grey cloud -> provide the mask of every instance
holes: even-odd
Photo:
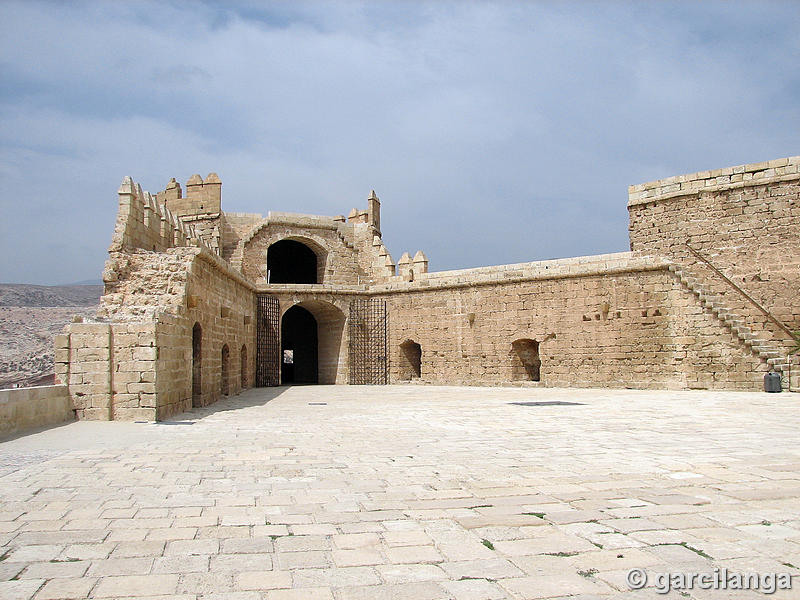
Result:
[[[277,210],[337,215],[363,203],[372,187],[382,197],[384,238],[394,256],[423,247],[435,270],[622,250],[627,249],[626,185],[675,174],[795,154],[800,120],[799,42],[791,23],[799,10],[791,3],[702,3],[376,3],[87,3],[76,5],[28,3],[1,4],[0,195],[6,220],[0,250],[16,260],[0,263],[0,280],[51,283],[94,278],[100,272],[114,219],[116,187],[127,173],[155,192],[171,178],[216,171],[222,178],[225,209],[246,212]],[[73,252],[45,252],[46,243],[77,244],[86,248]]]

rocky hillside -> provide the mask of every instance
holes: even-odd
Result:
[[[10,387],[16,384],[27,385],[39,385],[52,383],[53,365],[53,338],[76,315],[91,317],[96,313],[103,290],[102,285],[44,286],[20,284],[0,284],[0,388]]]

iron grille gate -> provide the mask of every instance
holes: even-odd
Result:
[[[350,304],[349,327],[349,346],[350,384],[373,384],[384,385],[388,383],[388,313],[386,300],[378,299],[354,299]]]
[[[257,338],[256,361],[256,380],[255,384],[257,387],[278,386],[280,382],[279,362],[280,356],[280,341],[279,332],[280,312],[279,301],[277,297],[269,295],[258,295],[257,300]]]

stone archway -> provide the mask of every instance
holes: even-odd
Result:
[[[318,284],[318,256],[308,245],[293,239],[283,239],[270,245],[267,251],[267,266],[269,283],[282,284],[290,283],[307,284]]]
[[[284,314],[281,321],[281,384],[313,384],[319,382],[318,369],[318,323],[312,314],[298,304],[288,309]]]
[[[345,315],[338,307],[328,302],[317,300],[308,300],[293,305],[283,313],[281,320],[281,384],[302,383],[315,383],[326,384],[347,383],[347,340],[345,336]]]
[[[222,346],[221,355],[221,373],[220,392],[222,396],[228,396],[230,392],[230,383],[229,379],[230,371],[230,353],[228,345],[226,344]]]

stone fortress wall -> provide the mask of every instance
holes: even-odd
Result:
[[[198,234],[196,229],[177,218],[167,207],[154,205],[151,195],[126,177],[119,191],[119,212],[104,274],[105,290],[97,322],[70,324],[64,334],[56,337],[56,379],[68,385],[78,418],[97,419],[153,420],[216,401],[222,392],[223,349],[227,347],[226,391],[232,394],[252,385],[255,299],[254,286],[219,256]],[[205,367],[201,388],[194,398],[191,382],[193,325],[199,323],[203,333]]]
[[[745,350],[721,321],[706,313],[693,293],[681,286],[666,261],[621,252],[595,261],[549,261],[508,272],[486,273],[481,284],[467,276],[429,289],[423,284],[415,290],[387,294],[391,308],[392,380],[411,379],[401,345],[411,340],[422,348],[420,379],[443,384],[508,384],[529,385],[535,380],[528,376],[515,345],[529,339],[538,349],[539,382],[551,386],[659,388],[754,389],[768,366]]]
[[[103,277],[106,287],[97,322],[72,324],[56,341],[57,380],[67,384],[79,418],[156,420],[255,385],[258,297],[266,293],[277,299],[281,316],[294,305],[306,308],[316,319],[319,338],[319,383],[346,383],[349,379],[350,307],[358,299],[385,300],[389,315],[388,356],[390,382],[414,381],[447,384],[576,386],[761,390],[763,375],[773,368],[787,380],[788,328],[800,329],[800,308],[795,297],[800,285],[800,157],[769,162],[666,179],[629,188],[631,252],[431,273],[426,255],[420,251],[394,262],[380,236],[380,199],[372,192],[366,210],[352,209],[347,218],[277,213],[259,215],[222,212],[220,177],[195,175],[186,184],[186,197],[174,179],[154,197],[126,177],[119,191],[119,213]],[[312,250],[316,261],[316,284],[273,283],[267,271],[267,255],[272,243],[292,239]]]
[[[688,274],[703,282],[706,294],[740,316],[745,326],[785,352],[791,344],[789,334],[748,300],[747,295],[791,331],[800,330],[800,193],[800,156],[674,177],[629,188],[630,240],[632,250],[665,256],[675,261]]]

